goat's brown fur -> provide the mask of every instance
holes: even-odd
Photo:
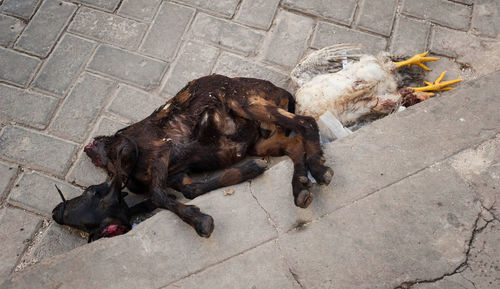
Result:
[[[259,160],[242,160],[248,156],[275,156],[288,155],[293,161],[295,170],[292,182],[295,205],[306,208],[312,200],[307,175],[307,169],[319,183],[329,184],[334,172],[325,165],[319,142],[318,127],[313,118],[293,114],[294,102],[293,97],[286,91],[267,81],[248,78],[230,78],[219,75],[211,75],[192,81],[175,96],[145,119],[122,130],[112,136],[96,138],[93,145],[86,151],[96,165],[103,167],[111,174],[130,178],[126,186],[134,193],[151,193],[153,202],[158,206],[171,210],[196,229],[199,235],[208,236],[213,229],[213,222],[195,207],[183,205],[172,198],[167,197],[166,188],[172,187],[191,199],[219,187],[233,185],[261,174],[265,170],[266,162]],[[191,175],[207,171],[212,172],[206,179]],[[138,146],[139,155],[136,160],[133,141]],[[296,135],[290,138],[286,135],[286,130],[294,131]]]

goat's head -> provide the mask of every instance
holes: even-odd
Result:
[[[115,177],[109,184],[108,182],[98,185],[90,186],[79,196],[66,201],[61,191],[56,187],[63,201],[55,207],[52,213],[53,218],[57,223],[79,229],[89,233],[89,241],[96,240],[102,237],[110,237],[126,233],[131,228],[129,221],[130,217],[129,212],[129,208],[123,199],[124,196],[121,190],[122,181]]]

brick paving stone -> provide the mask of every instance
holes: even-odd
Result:
[[[84,141],[87,132],[102,108],[106,100],[111,94],[116,85],[114,81],[106,79],[91,74],[85,73],[78,81],[71,92],[64,101],[59,111],[49,128],[50,132],[60,136],[67,137],[78,142]]]
[[[32,93],[25,90],[3,84],[0,84],[0,115],[9,119],[38,128],[45,128],[49,121],[58,103],[57,99],[37,93]]]
[[[472,28],[477,34],[486,36],[491,37],[495,37],[499,35],[500,31],[500,2],[496,0],[477,0],[474,6],[472,21]]]
[[[163,2],[159,9],[159,10],[143,43],[141,46],[140,51],[144,53],[161,59],[168,60],[173,59],[180,42],[187,27],[195,13],[194,9],[167,2]]]
[[[120,6],[117,12],[120,15],[126,16],[140,20],[147,21],[151,21],[155,14],[162,0],[124,0]]]
[[[433,30],[434,31],[431,42],[430,50],[435,53],[452,57],[459,57],[465,50],[475,48],[469,46],[470,44],[467,38],[468,38],[465,32],[459,31],[454,30],[442,27],[434,27]]]
[[[387,41],[384,37],[376,36],[363,32],[354,30],[341,26],[324,22],[319,22],[317,26],[312,40],[311,47],[318,49],[338,43],[358,43],[364,46],[364,51],[375,55],[386,49]]]
[[[410,56],[410,54],[422,53],[426,51],[428,38],[430,31],[430,24],[423,21],[413,19],[402,16],[396,22],[392,41],[390,47],[391,53],[396,56]]]
[[[77,7],[76,5],[58,0],[45,0],[40,7],[19,38],[15,45],[16,49],[31,53],[41,57],[46,57],[49,53],[70,20]]]
[[[255,27],[264,29],[268,30],[271,25],[276,11],[280,1],[278,0],[243,0],[240,8],[235,18],[236,21]]]
[[[101,183],[106,180],[107,175],[104,170],[95,167],[85,153],[84,154],[82,149],[74,166],[70,170],[68,175],[66,179],[70,182],[74,182],[79,185],[84,186],[88,186],[97,184]],[[96,136],[105,135],[109,135],[113,134],[118,130],[126,126],[126,125],[120,122],[104,117],[99,120],[96,131],[92,133],[91,139]]]
[[[357,1],[353,0],[285,0],[282,5],[289,8],[298,10],[306,13],[315,15],[323,17],[346,24],[351,24],[355,11]]]
[[[40,260],[52,257],[69,251],[80,246],[87,244],[87,240],[81,236],[78,232],[68,229],[68,227],[59,225],[55,223],[51,223],[47,229],[43,234],[40,241],[28,257],[36,260]]]
[[[81,189],[68,184],[62,181],[41,174],[37,172],[25,172],[11,191],[8,201],[10,203],[25,208],[33,210],[44,215],[50,216],[54,207],[61,202],[61,199],[57,192],[55,185],[59,187],[67,200],[73,198],[83,193]]]
[[[221,45],[230,49],[238,50],[246,54],[254,53],[260,45],[264,35],[260,32],[241,25],[205,14],[199,13],[193,23],[191,30],[193,39],[200,39],[209,41],[215,44]]]
[[[283,11],[278,14],[276,21],[277,23],[272,30],[269,36],[270,40],[264,54],[264,59],[268,61],[282,66],[289,67],[295,66],[302,55],[303,50],[307,47],[306,42],[312,32],[314,25],[314,21],[310,18],[284,11]]]
[[[150,115],[156,108],[165,103],[164,99],[152,95],[146,92],[127,85],[121,85],[116,95],[110,105],[108,109],[111,112],[124,117],[134,122],[141,120]]]
[[[86,7],[79,9],[68,29],[69,31],[100,41],[116,45],[120,47],[132,50],[137,48],[143,36],[147,29],[147,25],[139,22],[90,8]]]
[[[9,164],[4,163],[0,163],[0,199],[3,199],[3,196],[7,194],[7,189],[11,181],[16,174],[18,169],[14,166]]]
[[[167,81],[165,86],[163,92],[173,96],[190,81],[197,78],[210,74],[212,68],[220,50],[211,46],[195,42],[189,41],[183,47],[175,63],[173,63],[167,77]]]
[[[110,12],[115,10],[118,5],[120,2],[120,0],[72,0],[75,2],[82,3],[82,4],[108,11]]]
[[[0,80],[2,80],[16,84],[22,86],[26,86],[32,78],[38,67],[41,62],[38,58],[30,56],[8,49],[0,47]]]
[[[35,232],[38,228],[41,222],[40,217],[24,212],[21,210],[9,208],[4,208],[0,210],[0,242],[2,245],[2,250],[0,250],[0,280],[5,280],[14,268]]]
[[[22,18],[26,19],[30,19],[41,1],[42,0],[5,0],[0,8],[0,12],[1,12]]]
[[[64,97],[73,82],[77,77],[82,68],[90,57],[96,45],[95,42],[88,40],[69,34],[65,34],[55,48],[54,51],[42,67],[38,75],[35,79],[32,86],[39,89],[50,92],[59,96]]]
[[[25,26],[24,22],[16,18],[1,14],[0,15],[0,45],[8,46],[14,42]]]
[[[286,88],[289,79],[288,75],[276,71],[254,61],[251,61],[241,57],[225,52],[223,52],[218,61],[213,71],[215,73],[225,75],[229,77],[245,77],[265,79],[282,88]]]
[[[461,30],[468,30],[471,12],[471,8],[472,7],[444,0],[422,0],[418,1],[410,0],[403,0],[402,8],[402,12],[414,16],[435,22],[435,23]]]
[[[177,0],[180,2],[185,3],[189,5],[212,11],[223,15],[229,17],[233,16],[236,8],[238,4],[239,0]]]
[[[398,2],[397,0],[381,0],[377,1],[369,0],[361,1],[360,6],[359,15],[357,23],[358,26],[364,29],[387,36],[389,36],[391,33],[392,26]]]
[[[131,52],[123,50],[107,45],[100,45],[97,50],[93,58],[88,65],[87,68],[91,70],[112,76],[121,80],[133,83],[145,89],[152,89],[158,86],[163,74],[167,67],[166,63]]]
[[[46,170],[58,175],[62,175],[70,165],[73,154],[76,149],[76,144],[68,142],[37,132],[14,126],[8,126],[3,130],[3,134],[0,137],[0,155],[9,160],[15,161],[20,164],[35,168]]]

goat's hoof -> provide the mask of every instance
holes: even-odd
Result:
[[[329,168],[327,168],[327,169],[323,174],[318,182],[322,185],[329,185],[334,175],[334,173],[333,169]]]
[[[263,170],[268,169],[266,168],[270,165],[269,164],[266,160],[256,159],[254,160],[255,164],[259,167],[259,169]]]
[[[306,176],[300,176],[299,178],[298,176],[298,181],[304,186],[309,188],[313,185],[312,184],[308,177]]]
[[[208,215],[202,215],[204,216],[200,216],[199,221],[195,224],[195,229],[198,235],[201,237],[209,238],[214,229],[214,221],[212,217]]]
[[[307,190],[302,190],[297,196],[295,199],[295,202],[296,206],[303,208],[307,208],[309,206],[313,199],[313,195]]]

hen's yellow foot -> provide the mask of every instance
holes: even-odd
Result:
[[[427,86],[423,87],[419,87],[413,88],[415,87],[409,87],[415,91],[448,91],[453,89],[454,88],[447,86],[449,85],[457,83],[462,81],[462,79],[458,79],[446,81],[441,82],[444,77],[446,73],[446,71],[444,71],[437,79],[434,83],[429,83],[431,82],[424,81]]]
[[[396,62],[397,67],[399,68],[403,66],[407,65],[410,67],[413,65],[417,65],[423,69],[427,71],[431,70],[423,64],[421,63],[424,62],[431,61],[435,61],[439,59],[440,58],[432,57],[426,57],[426,56],[428,52],[423,52],[425,53],[418,54],[405,61]]]

